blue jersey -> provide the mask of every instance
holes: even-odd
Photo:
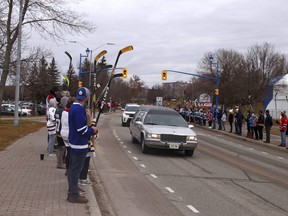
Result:
[[[88,140],[90,136],[95,134],[94,130],[93,129],[88,127],[87,123],[87,119],[86,112],[84,108],[80,103],[76,102],[74,102],[70,108],[69,113],[68,119],[69,127],[69,141],[70,147],[72,151],[87,151],[88,153]]]

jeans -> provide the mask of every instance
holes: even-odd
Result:
[[[79,195],[78,186],[78,181],[85,162],[86,157],[88,150],[76,152],[71,150],[71,147],[70,150],[70,162],[68,172],[67,178],[68,176],[68,182],[69,186],[68,193],[70,195],[74,195],[78,196]]]
[[[271,127],[265,127],[266,135],[266,142],[270,142],[270,133]]]
[[[52,154],[54,149],[54,145],[56,144],[56,133],[54,134],[49,134],[48,137],[48,153],[51,154]]]
[[[280,131],[281,140],[281,144],[286,146],[286,131]]]

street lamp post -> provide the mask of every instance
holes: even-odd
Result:
[[[92,62],[93,52],[101,47],[105,45],[116,45],[113,43],[104,43],[94,49],[92,49],[86,48],[88,46],[86,46],[81,43],[77,41],[68,41],[71,43],[77,43],[83,47],[87,49],[86,50],[86,53],[88,49],[89,50],[90,56],[90,71],[94,70],[93,69]],[[82,72],[82,68],[81,68],[82,66],[81,61],[81,53],[80,56],[80,65],[79,69],[80,68],[79,76],[80,78],[80,72]],[[91,73],[89,73],[89,89],[91,86]],[[87,56],[82,56],[83,57],[88,57],[88,53]]]
[[[213,61],[213,57],[211,53],[209,56],[210,64],[212,65],[216,65],[216,82],[215,97],[215,107],[217,111],[218,108],[218,103],[219,87],[219,63],[218,61],[214,62]]]

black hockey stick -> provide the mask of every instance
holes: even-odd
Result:
[[[72,57],[69,52],[65,51],[65,54],[69,57],[70,61],[69,63],[69,67],[68,71],[70,72],[73,68],[72,61]],[[63,77],[66,79],[68,87],[70,85],[70,81],[68,77],[67,76],[67,75]]]
[[[129,45],[129,46],[122,48],[118,53],[114,66],[112,70],[110,78],[107,84],[100,95],[97,99],[96,101],[96,105],[97,105],[103,96],[104,93],[106,88],[107,88],[108,85],[111,81],[114,75],[116,68],[119,58],[123,53],[133,50],[133,46]]]
[[[99,111],[95,122],[95,125],[96,127],[101,113],[103,109],[104,104],[105,102],[110,88],[111,82],[115,77],[122,77],[122,73],[118,73],[120,74],[115,74],[112,76],[110,78],[106,86],[103,91],[104,93],[102,98],[101,103],[99,107]],[[97,102],[96,106],[98,104]]]

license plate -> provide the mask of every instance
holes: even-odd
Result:
[[[169,144],[169,148],[172,149],[179,149],[179,144]]]

